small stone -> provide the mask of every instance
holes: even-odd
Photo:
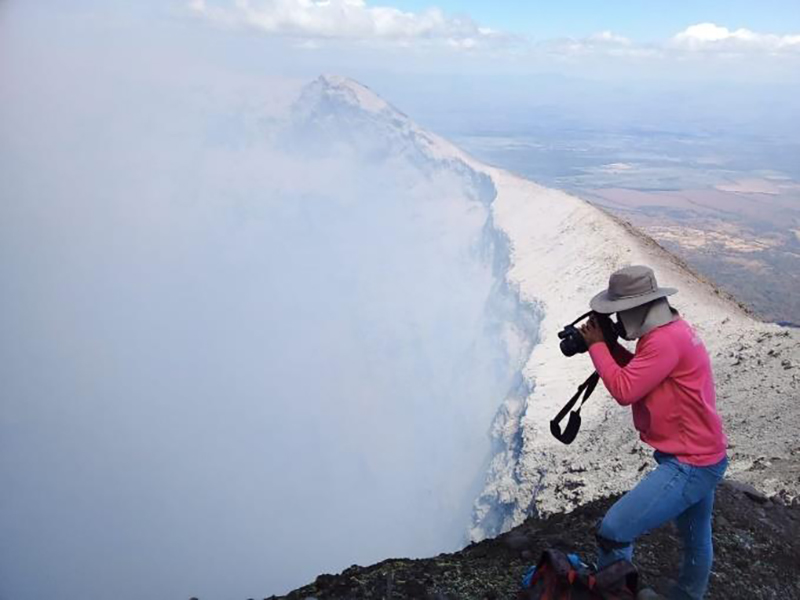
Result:
[[[508,534],[503,542],[509,549],[517,551],[527,548],[530,544],[530,538],[523,533],[514,531]]]
[[[524,549],[520,554],[520,558],[525,561],[530,561],[534,556],[532,552],[528,549]]]
[[[425,585],[418,581],[414,580],[407,582],[404,591],[408,597],[415,597],[422,598],[426,597],[427,593],[427,589]]]
[[[335,581],[335,577],[330,574],[321,574],[316,578],[314,583],[315,587],[320,588],[324,588],[329,586]]]
[[[727,480],[723,485],[728,488],[744,495],[751,500],[760,504],[765,504],[768,500],[767,496],[759,491],[751,485],[745,483],[732,480]]]

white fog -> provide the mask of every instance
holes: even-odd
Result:
[[[511,385],[516,364],[503,345],[503,292],[493,272],[494,243],[487,223],[491,184],[389,147],[358,114],[337,114],[312,87],[301,111],[286,108],[300,87],[295,80],[219,77],[193,72],[183,52],[137,50],[123,41],[104,44],[55,38],[47,48],[26,42],[24,17],[11,14],[5,24],[17,33],[3,41],[0,128],[0,271],[3,281],[0,362],[3,408],[0,424],[0,538],[0,598],[18,600],[45,598],[246,598],[284,592],[324,572],[394,556],[430,555],[462,546],[490,453],[488,432],[494,413]]]

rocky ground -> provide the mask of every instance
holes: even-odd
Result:
[[[518,527],[493,539],[473,544],[459,552],[420,560],[390,559],[369,567],[352,566],[338,575],[321,575],[311,584],[289,593],[286,599],[327,598],[373,598],[488,599],[515,598],[524,572],[545,548],[554,547],[576,551],[586,560],[594,556],[593,527],[616,498],[612,497],[593,501],[568,514],[555,514],[541,520],[531,518]],[[718,490],[714,521],[715,562],[707,598],[724,600],[747,599],[800,599],[800,501],[785,503],[777,497],[769,498],[748,485],[728,480]],[[679,564],[680,546],[673,528],[669,524],[641,538],[637,547],[635,561],[643,584],[661,592],[665,591]]]
[[[785,328],[781,330],[747,331],[734,336],[727,351],[721,351],[715,356],[718,402],[729,436],[730,476],[753,485],[769,495],[776,495],[788,501],[800,497],[800,337],[796,329]]]

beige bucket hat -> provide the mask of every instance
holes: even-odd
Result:
[[[654,272],[650,267],[639,265],[632,265],[613,272],[609,279],[608,289],[597,294],[590,300],[590,308],[599,313],[608,314],[626,310],[645,304],[654,300],[675,294],[679,291],[674,288],[664,288],[658,287]]]

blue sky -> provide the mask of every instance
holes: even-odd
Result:
[[[467,16],[483,26],[539,39],[588,36],[599,31],[609,30],[639,42],[655,42],[669,37],[693,24],[709,22],[733,29],[744,28],[759,32],[783,35],[800,33],[800,4],[794,0],[678,0],[608,0],[601,2],[594,0],[533,1],[433,0],[365,0],[366,8],[387,7],[417,13],[434,8],[442,10],[447,16]],[[40,4],[65,13],[93,9],[118,13],[158,15],[179,12],[192,4],[192,0],[144,1],[133,3],[93,0],[76,0],[66,3],[44,0]],[[248,0],[249,6],[257,11],[270,6],[302,4],[302,1]],[[209,5],[233,8],[234,0],[204,0]],[[3,5],[21,4],[20,0],[8,0]]]
[[[433,3],[422,0],[331,0],[324,2],[309,0],[187,0],[172,7],[227,30],[246,30],[284,39],[302,40],[304,49],[315,49],[332,41],[383,43],[413,49],[437,47],[477,54],[484,51],[512,50],[504,56],[530,55],[530,51],[569,58],[599,55],[641,59],[703,54],[749,56],[756,54],[800,56],[800,10],[788,2],[769,0],[756,5],[742,1],[671,2],[656,0],[647,3],[627,1],[597,3],[589,0],[575,0],[557,3],[510,3],[443,0]]]
[[[599,2],[594,0],[531,1],[527,2],[509,1],[457,0],[441,0],[434,2],[423,0],[399,0],[382,3],[415,12],[435,5],[448,13],[466,13],[482,25],[543,38],[567,36],[580,37],[604,30],[610,30],[639,41],[653,41],[670,36],[692,24],[703,22],[713,22],[734,29],[742,27],[755,30],[763,30],[781,34],[800,32],[800,4],[793,0],[768,0],[757,2],[750,0],[630,0],[616,0]]]

